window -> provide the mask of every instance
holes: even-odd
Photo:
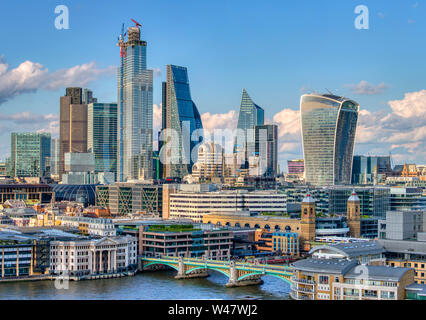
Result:
[[[327,276],[319,276],[319,284],[323,284],[328,285],[329,283],[329,277]]]

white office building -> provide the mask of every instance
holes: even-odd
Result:
[[[137,267],[137,241],[135,237],[127,236],[122,236],[118,237],[106,237],[99,239],[78,240],[64,241],[52,241],[50,244],[50,273],[53,275],[60,275],[67,271],[69,276],[81,276],[97,274],[108,274],[127,271]]]
[[[195,222],[202,222],[203,214],[222,212],[235,212],[239,211],[281,213],[287,213],[286,200],[286,195],[275,191],[261,191],[249,192],[245,190],[238,190],[236,191],[195,192],[179,192],[171,194],[169,203],[170,207],[170,218],[175,219],[180,219],[182,218],[191,219]]]

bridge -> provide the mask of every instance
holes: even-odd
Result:
[[[167,266],[177,271],[176,279],[198,278],[209,276],[208,271],[213,270],[223,274],[228,277],[229,281],[225,286],[230,287],[243,286],[250,285],[254,285],[263,283],[260,277],[267,275],[276,277],[290,284],[293,273],[290,267],[286,266],[278,266],[263,264],[254,264],[241,262],[212,260],[206,260],[193,258],[173,257],[166,256],[160,257],[153,257],[141,256],[139,262],[139,270],[156,270],[162,265]]]

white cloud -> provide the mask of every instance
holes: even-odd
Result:
[[[404,99],[400,100],[389,101],[389,104],[394,113],[399,116],[405,118],[414,118],[412,117],[426,118],[426,90],[420,90],[422,91],[407,93],[405,94]]]
[[[0,104],[5,102],[15,97],[25,93],[34,92],[40,89],[51,90],[56,90],[64,87],[75,86],[84,86],[102,76],[115,74],[116,68],[112,66],[104,69],[98,69],[94,62],[75,66],[67,69],[63,69],[51,72],[41,64],[27,60],[11,70],[9,65],[0,57]]]
[[[363,95],[373,95],[382,94],[389,86],[384,83],[383,82],[378,85],[375,85],[371,84],[364,80],[363,80],[358,84],[346,84],[345,87],[349,88],[354,94]]]
[[[157,104],[154,104],[153,107],[153,128],[155,140],[157,138],[157,134],[156,134],[162,127],[162,105],[161,103],[159,107]]]
[[[36,114],[26,111],[13,114],[6,114],[0,113],[0,134],[9,134],[12,132],[42,132],[51,133],[53,138],[59,136],[59,116],[56,114],[48,114],[44,115]]]
[[[212,114],[209,112],[202,114],[201,117],[203,125],[203,129],[209,132],[213,133],[213,129],[236,129],[238,120],[238,114],[234,109],[226,113],[216,114]]]

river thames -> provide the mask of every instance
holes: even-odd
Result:
[[[267,276],[263,277],[264,285],[233,288],[226,288],[225,285],[228,279],[223,275],[214,272],[207,278],[178,280],[174,279],[175,271],[142,272],[130,277],[96,280],[70,281],[68,289],[56,289],[54,282],[49,280],[45,281],[19,282],[0,283],[0,299],[33,299],[48,300],[52,299],[105,300],[151,300],[186,299],[190,300],[201,299],[242,299],[248,296],[264,299],[289,299],[290,285],[286,282],[274,277]]]

